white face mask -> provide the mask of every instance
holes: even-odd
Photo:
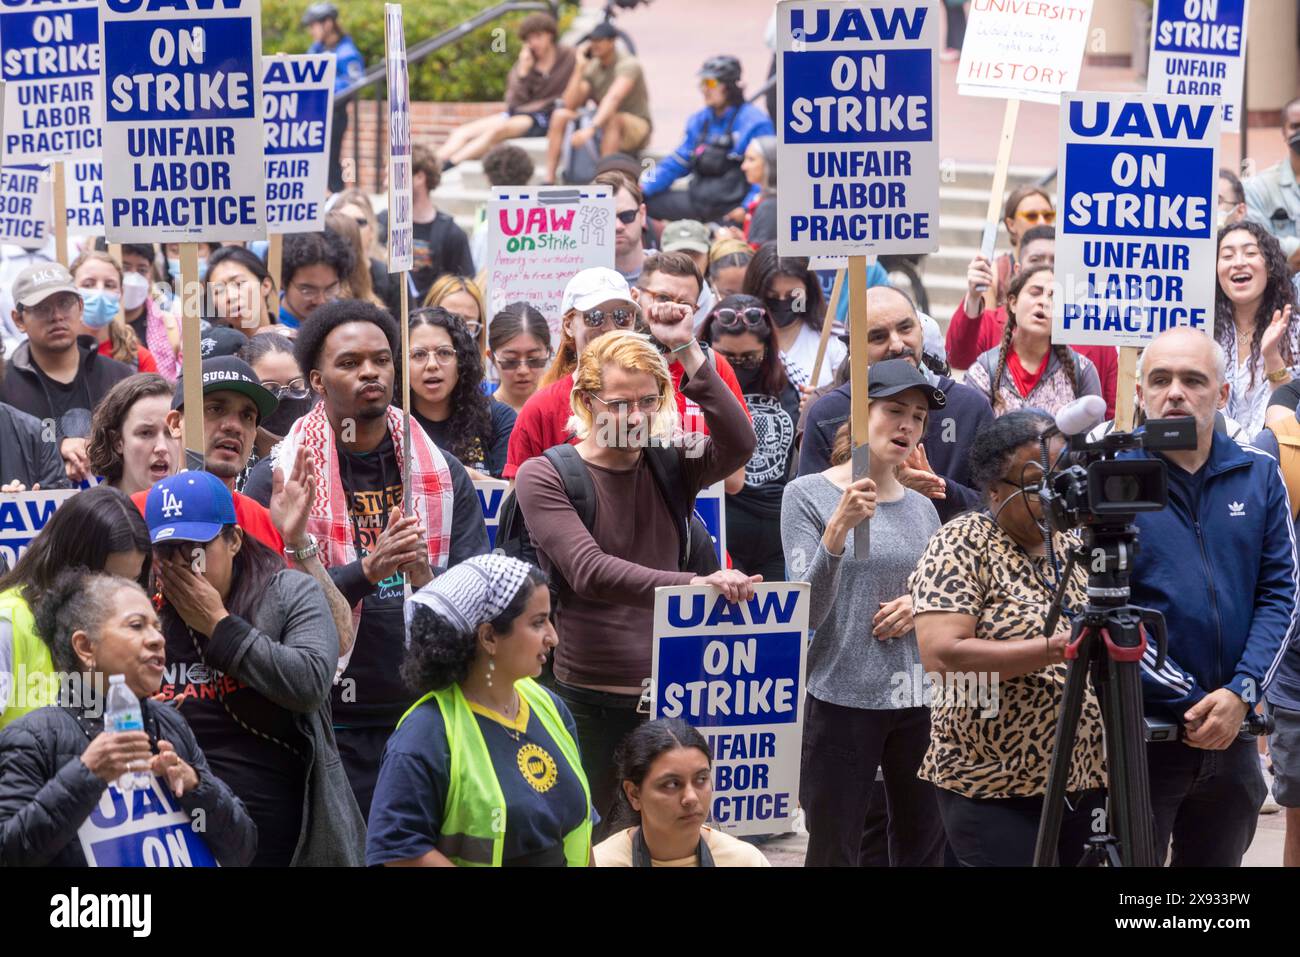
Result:
[[[147,298],[150,288],[150,283],[147,278],[135,272],[128,271],[124,273],[123,281],[122,304],[125,309],[134,310],[142,306]]]

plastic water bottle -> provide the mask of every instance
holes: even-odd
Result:
[[[144,731],[141,705],[134,693],[125,685],[125,675],[117,674],[110,676],[105,713],[105,731],[113,733],[121,732]],[[150,776],[147,772],[129,771],[122,774],[116,783],[118,788],[123,791],[130,791],[136,788],[146,789],[151,785]]]

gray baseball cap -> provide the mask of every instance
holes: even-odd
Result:
[[[26,267],[19,272],[12,289],[14,301],[25,309],[37,306],[55,294],[66,292],[80,295],[69,271],[57,262],[35,264]]]

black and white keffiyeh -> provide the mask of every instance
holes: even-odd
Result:
[[[440,575],[413,594],[406,604],[406,620],[409,625],[414,604],[422,604],[463,632],[471,632],[481,624],[496,619],[513,601],[528,577],[530,566],[522,561],[499,553],[471,557]]]

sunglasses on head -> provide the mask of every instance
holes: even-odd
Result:
[[[739,310],[727,307],[716,309],[712,314],[716,325],[720,328],[727,331],[750,330],[757,330],[765,328],[768,320],[767,311],[760,307],[748,307]]]
[[[636,219],[640,209],[634,209],[632,210],[627,210],[616,214],[618,220],[625,225],[631,225]]]

